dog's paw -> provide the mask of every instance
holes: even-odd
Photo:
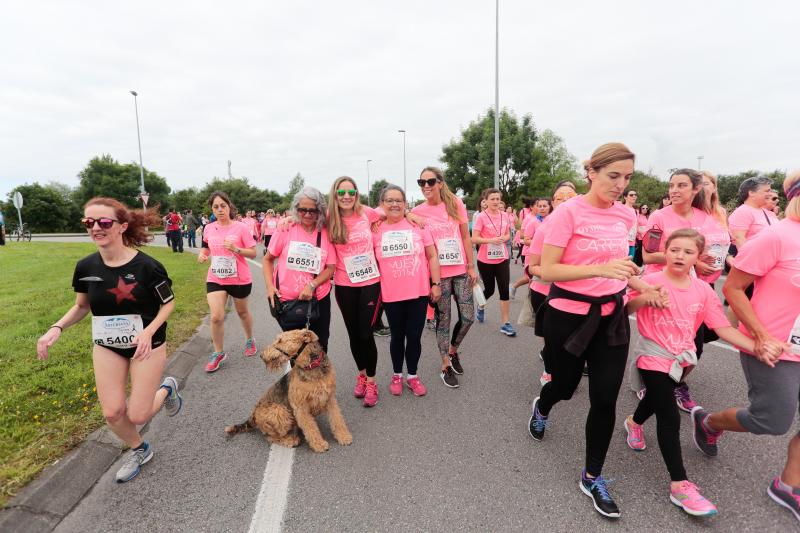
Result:
[[[352,436],[349,432],[347,434],[339,436],[336,437],[337,442],[341,445],[346,446],[352,444],[353,440]]]
[[[312,450],[317,453],[323,453],[329,450],[330,446],[328,442],[323,440],[319,442],[309,442],[309,445]]]

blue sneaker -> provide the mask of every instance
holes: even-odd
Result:
[[[178,389],[178,384],[175,378],[168,375],[162,382],[161,387],[168,390],[168,394],[164,401],[163,405],[167,415],[171,417],[177,415],[181,410],[183,401]]]
[[[592,498],[595,510],[602,515],[608,518],[620,518],[620,510],[609,493],[607,485],[610,481],[605,480],[601,475],[594,478],[588,477],[584,469],[579,486],[583,493]]]
[[[153,452],[148,442],[143,442],[143,449],[134,449],[130,450],[129,454],[116,474],[116,482],[121,483],[129,481],[136,477],[140,471],[142,465],[148,462],[153,456]]]
[[[540,413],[538,409],[538,403],[540,398],[536,397],[533,402],[532,409],[532,414],[529,420],[529,425],[528,427],[530,435],[537,441],[541,441],[544,435],[545,429],[548,424],[548,418]]]
[[[479,307],[476,311],[476,319],[479,321],[477,322],[484,323],[485,313],[484,309],[480,308]]]
[[[501,332],[506,335],[510,337],[512,337],[516,336],[517,332],[509,322],[506,322],[500,329]]]

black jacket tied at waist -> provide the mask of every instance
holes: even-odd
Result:
[[[602,304],[614,302],[615,306],[607,332],[608,346],[619,346],[629,343],[630,337],[630,326],[626,316],[623,297],[626,292],[626,288],[615,294],[603,296],[589,296],[567,290],[554,283],[551,286],[547,301],[561,298],[590,304],[590,308],[585,320],[577,330],[573,332],[564,344],[566,350],[577,357],[581,356],[596,333],[600,325]],[[536,313],[538,318],[543,313]]]

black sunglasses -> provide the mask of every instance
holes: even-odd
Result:
[[[318,209],[314,208],[305,208],[299,207],[296,209],[298,213],[303,214],[311,214],[315,215],[319,213]]]
[[[430,187],[432,187],[438,182],[438,178],[432,178],[428,179],[418,179],[417,182],[420,187],[425,187],[423,186],[427,185]]]
[[[118,222],[118,220],[106,217],[102,217],[97,219],[87,217],[81,219],[81,223],[88,229],[92,229],[96,222],[101,229],[109,229],[113,226],[114,222]]]

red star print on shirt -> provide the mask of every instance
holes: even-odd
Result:
[[[138,285],[137,281],[130,284],[125,283],[122,277],[119,277],[118,283],[116,288],[112,289],[106,289],[111,293],[115,295],[116,299],[116,304],[119,305],[123,301],[127,299],[135,302],[136,298],[132,294],[132,290]]]

